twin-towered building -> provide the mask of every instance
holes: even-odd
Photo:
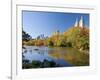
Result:
[[[83,17],[81,16],[79,21],[78,18],[76,20],[74,25],[72,26],[75,27],[84,28],[84,26],[85,26]],[[57,35],[61,33],[60,32],[58,29],[57,31],[53,33],[53,35]]]
[[[77,18],[76,21],[74,25],[74,27],[78,27],[83,28],[84,26],[84,21],[82,15],[80,19],[79,22]]]
[[[84,26],[85,26],[83,17],[81,16],[79,21],[78,18],[76,20],[74,25],[72,26],[75,27],[84,28]],[[42,34],[38,36],[37,39],[46,39],[46,37],[44,37],[44,34]],[[54,32],[53,35],[57,35],[61,34],[59,30],[58,30]]]

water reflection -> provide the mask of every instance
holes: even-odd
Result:
[[[53,47],[49,47],[41,46],[43,47],[31,46],[25,46],[25,49],[23,49],[23,57],[24,55],[23,60],[29,60],[29,62],[27,63],[31,63],[30,65],[28,64],[28,65],[32,67],[32,66],[31,64],[33,63],[36,64],[36,62],[39,63],[41,63],[41,66],[44,67],[44,63],[49,67],[48,65],[52,64],[50,63],[55,63],[55,67],[59,67],[60,65],[60,67],[75,66],[82,66],[80,65],[84,66],[89,65],[89,55],[83,54],[85,53],[80,52],[75,49],[63,47],[63,48],[56,47],[52,48]],[[47,61],[46,63],[44,62]],[[23,62],[24,63],[26,61]],[[26,65],[25,63],[24,65]]]

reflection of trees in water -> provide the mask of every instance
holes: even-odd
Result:
[[[37,52],[37,53],[41,55],[45,55],[48,54],[48,50],[44,49],[42,50],[35,51]]]
[[[55,50],[49,51],[49,56],[50,54],[53,58],[58,59],[62,59],[70,63],[71,64],[75,65],[76,66],[85,66],[89,65],[89,55],[83,53],[74,49],[67,49],[66,51],[62,53],[62,51],[57,51]]]
[[[39,50],[38,54],[43,55],[44,55],[44,52],[40,52]]]
[[[29,51],[29,53],[31,53],[32,55],[33,52],[31,48]]]
[[[60,53],[62,52],[56,50],[52,50],[48,52],[50,56],[55,57],[53,58],[59,59],[64,58],[62,56],[64,55]]]
[[[26,52],[31,53],[34,55],[34,53],[36,53],[40,55],[41,57],[45,57],[45,59],[50,60],[52,60],[56,62],[55,60],[63,60],[75,66],[85,66],[89,65],[89,55],[88,54],[84,54],[84,53],[72,48],[47,48],[39,47],[38,50],[33,50],[35,49],[33,48],[29,48],[24,50],[25,53],[28,53]],[[23,57],[25,57],[22,53],[23,59],[26,59]],[[32,67],[31,63],[30,63],[26,64],[29,65],[30,64]],[[43,65],[41,61],[41,65],[42,64],[41,66]],[[49,62],[47,60],[47,62],[45,64]],[[37,49],[37,47],[35,48],[36,49]],[[43,63],[45,62],[44,60]],[[26,65],[25,63],[24,65]]]
[[[45,55],[46,51],[44,50],[40,50],[39,49],[38,54],[43,55]]]
[[[22,54],[22,58],[25,58],[24,54]]]
[[[23,54],[28,52],[32,53],[32,49],[26,49],[28,48],[25,49],[24,48],[22,52]]]
[[[32,50],[31,49],[28,51],[32,53]]]
[[[30,64],[29,60],[23,60],[23,64],[22,67],[23,69],[34,68],[43,68],[56,67],[60,67],[62,66],[56,63],[57,62],[46,60],[46,58],[43,62],[35,60],[33,60]]]
[[[27,53],[28,50],[26,49],[22,49],[23,54],[24,53]]]

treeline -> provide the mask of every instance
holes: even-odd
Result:
[[[87,49],[88,51],[89,47],[89,29],[84,27],[85,28],[73,27],[63,33],[62,35],[60,32],[60,31],[55,32],[51,37],[43,39],[30,39],[30,36],[29,38],[26,42],[26,40],[23,40],[24,45],[39,46],[44,46],[59,47],[70,47],[77,48],[81,50],[86,50]]]

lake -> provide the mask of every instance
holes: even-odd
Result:
[[[22,59],[24,60],[27,60],[26,62],[28,62],[26,65],[25,61],[23,63],[24,67],[22,68],[40,68],[44,67],[45,64],[45,67],[50,67],[50,66],[54,67],[64,67],[79,66],[89,66],[89,53],[81,52],[73,48],[63,47],[54,47],[38,46],[24,46],[23,50],[22,48],[23,55]],[[29,65],[29,64],[33,63],[38,66],[36,67],[35,65],[35,67],[31,65]],[[40,67],[40,64],[42,64],[42,67]],[[27,64],[28,67],[26,67]],[[37,63],[35,62],[38,61]],[[49,66],[47,65],[51,65]]]

